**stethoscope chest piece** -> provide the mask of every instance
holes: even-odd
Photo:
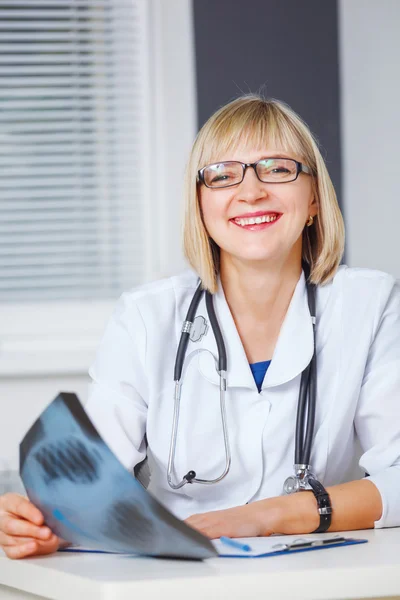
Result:
[[[194,319],[190,329],[190,340],[193,342],[197,342],[201,341],[202,337],[207,333],[209,327],[206,320],[203,316],[199,315]]]
[[[290,494],[298,492],[300,489],[300,483],[299,479],[294,476],[290,476],[285,480],[283,488],[283,492],[286,494]]]
[[[307,490],[311,489],[308,483],[308,479],[311,478],[315,479],[312,469],[310,465],[302,464],[294,464],[295,475],[288,477],[285,481],[283,487],[283,492],[286,494],[292,494],[298,492],[302,490]]]

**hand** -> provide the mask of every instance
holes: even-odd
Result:
[[[39,555],[48,554],[56,551],[59,547],[62,541],[44,524],[44,518],[41,512],[26,498],[18,494],[8,493],[0,497],[0,545],[8,557],[15,559],[35,555]]]
[[[277,516],[277,512],[274,507],[267,508],[264,500],[264,506],[259,502],[224,510],[215,511],[193,515],[185,521],[188,525],[199,531],[204,535],[212,539],[218,538],[222,536],[233,537],[249,537],[266,536],[270,535],[274,532]]]

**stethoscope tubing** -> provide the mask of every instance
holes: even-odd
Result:
[[[173,422],[167,474],[168,483],[172,489],[178,489],[189,483],[199,483],[209,485],[220,481],[229,473],[231,462],[231,457],[227,424],[225,400],[227,365],[226,348],[218,321],[215,312],[212,295],[206,290],[206,308],[218,349],[218,371],[220,378],[220,402],[225,451],[225,468],[220,476],[211,480],[196,478],[196,471],[189,471],[177,485],[173,483],[172,476],[176,447],[182,384],[181,380],[184,362],[192,325],[194,321],[199,303],[204,292],[201,281],[192,299],[183,325],[174,366],[174,379],[175,385]],[[303,261],[303,268],[306,278],[307,297],[313,330],[313,355],[309,364],[302,373],[301,377],[296,421],[295,440],[295,471],[297,465],[304,472],[309,469],[312,443],[315,422],[317,365],[316,356],[316,286],[309,281],[310,270],[308,264]]]
[[[194,320],[201,297],[203,293],[202,283],[200,282],[191,301],[182,330],[175,361],[174,372],[174,381],[179,382],[181,378],[185,355],[190,337],[190,327]]]
[[[227,426],[225,397],[226,389],[226,379],[227,361],[226,350],[221,331],[215,312],[211,294],[206,290],[206,308],[213,332],[216,340],[218,352],[218,371],[220,378],[220,405],[225,451],[225,467],[221,475],[214,479],[208,480],[197,478],[195,471],[189,471],[178,484],[172,482],[173,467],[177,442],[177,432],[179,421],[179,413],[182,385],[181,380],[185,356],[190,336],[191,327],[195,317],[199,303],[204,291],[200,282],[190,304],[182,330],[177,352],[174,369],[174,379],[175,385],[173,422],[167,474],[168,483],[172,489],[179,489],[187,483],[198,483],[208,485],[220,482],[230,470],[231,462],[231,457],[229,439],[229,434]]]
[[[310,465],[311,448],[312,444],[315,421],[316,403],[316,382],[317,372],[316,349],[316,310],[315,285],[307,281],[307,296],[309,309],[312,322],[313,332],[313,354],[310,362],[307,368],[303,371],[301,379],[297,414],[295,440],[295,464]],[[309,269],[307,264],[303,263],[303,266],[307,280],[309,276]],[[307,424],[305,425],[306,415],[307,417]]]

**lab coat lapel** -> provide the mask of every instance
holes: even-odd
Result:
[[[217,292],[213,297],[214,308],[226,348],[227,360],[227,383],[228,387],[232,386],[252,388],[256,389],[255,384],[243,346],[227,302],[225,296],[220,280],[218,280],[218,288]],[[219,376],[215,368],[213,359],[208,352],[202,352],[199,356],[199,368],[201,372],[207,379],[219,386]],[[203,339],[202,349],[207,350],[213,353],[216,358],[218,354],[217,346],[205,305],[205,294],[202,299],[204,303],[204,312],[198,312],[198,314],[205,314],[209,323],[207,334]]]
[[[313,337],[312,324],[308,306],[304,272],[302,272],[294,292],[281,328],[272,359],[263,383],[262,389],[280,385],[291,380],[304,370],[311,360],[313,349]],[[228,387],[242,387],[256,389],[256,387],[241,340],[225,297],[222,286],[219,280],[218,290],[213,299],[216,315],[219,323],[226,348],[228,369],[227,378]],[[219,386],[219,377],[215,367],[215,361],[208,352],[200,352],[198,359],[198,366],[201,373],[210,381]],[[203,338],[201,348],[207,350],[218,356],[217,347],[207,313],[205,302],[205,295],[203,295],[197,314],[206,316],[209,326],[207,333]]]
[[[272,359],[263,383],[263,389],[280,385],[293,379],[303,371],[310,362],[312,357],[314,344],[312,323],[308,305],[306,282],[303,270],[295,289],[284,320],[282,324]]]

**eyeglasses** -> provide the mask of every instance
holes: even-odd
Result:
[[[301,172],[311,175],[311,169],[299,162],[293,159],[274,157],[263,158],[254,163],[243,163],[239,161],[229,161],[212,164],[204,167],[198,171],[198,181],[202,182],[207,188],[223,188],[233,186],[242,182],[247,168],[252,167],[260,181],[266,183],[288,183],[296,180]]]

